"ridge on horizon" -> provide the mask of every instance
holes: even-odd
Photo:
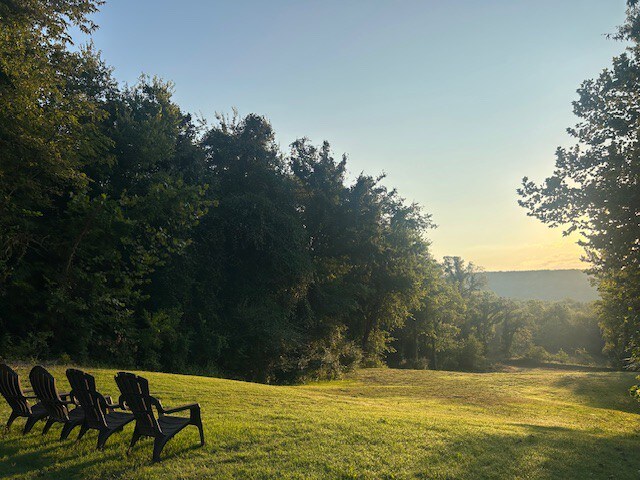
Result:
[[[578,272],[586,274],[586,269],[572,268],[551,268],[545,269],[541,268],[539,269],[507,270],[483,270],[483,273],[513,273],[536,272]]]
[[[574,269],[560,269],[556,270],[533,270],[511,271],[485,271],[487,282],[486,288],[503,297],[524,300],[560,301],[568,299],[583,302],[590,302],[598,299],[597,289],[591,283],[589,275],[582,270]]]

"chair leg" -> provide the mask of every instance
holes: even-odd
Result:
[[[84,435],[88,430],[88,427],[85,422],[81,426],[78,436],[76,440],[77,441],[79,441]]]
[[[11,425],[18,416],[15,412],[12,412],[9,417],[7,421],[5,429],[7,430],[5,431],[9,431]]]
[[[153,460],[151,461],[156,462],[160,461],[160,455],[165,445],[166,445],[167,439],[162,437],[156,437],[154,441]]]
[[[190,423],[196,426],[199,430],[201,447],[205,445],[205,442],[202,422],[201,417],[201,412],[199,406],[195,409],[192,409],[190,413]]]
[[[29,433],[34,426],[38,421],[39,419],[36,417],[31,416],[29,417],[28,417],[23,430],[23,435]]]
[[[201,446],[204,446],[205,444],[205,439],[204,437],[203,426],[201,422],[200,423],[196,425],[199,430],[200,438],[200,442]]]
[[[132,449],[136,443],[141,437],[141,434],[136,430],[134,430],[130,444],[130,445],[127,451],[127,454],[130,454],[132,450]]]
[[[104,449],[105,444],[110,435],[115,431],[113,430],[101,430],[99,433],[97,443],[97,449],[100,450]]]
[[[41,434],[44,435],[48,432],[51,427],[55,422],[55,420],[51,418],[49,418],[46,423]]]
[[[70,422],[66,422],[63,427],[62,432],[61,430],[60,440],[64,440],[67,439],[72,430],[79,424]]]

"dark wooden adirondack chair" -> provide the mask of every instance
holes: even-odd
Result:
[[[88,373],[75,369],[67,369],[66,374],[68,379],[75,399],[83,409],[85,417],[83,424],[82,422],[78,440],[81,439],[88,429],[93,429],[98,431],[97,449],[103,449],[106,441],[114,432],[122,430],[125,425],[134,420],[134,415],[130,413],[114,411],[118,408],[123,408],[121,404],[113,404],[110,397],[101,395],[96,389],[94,377]]]
[[[148,381],[144,378],[131,373],[119,372],[115,377],[116,382],[122,394],[123,403],[135,414],[136,423],[130,446],[128,451],[129,453],[141,436],[154,437],[153,461],[159,461],[161,453],[166,443],[186,426],[193,425],[199,429],[201,446],[205,444],[199,404],[195,403],[169,409],[164,409],[159,400],[149,394]],[[190,418],[171,416],[166,414],[189,410]],[[157,409],[158,416],[154,415],[153,406]]]
[[[85,415],[83,410],[80,406],[70,410],[69,407],[76,404],[73,400],[73,391],[69,394],[63,395],[59,394],[57,390],[54,377],[42,366],[35,366],[31,371],[29,376],[34,392],[46,410],[49,417],[41,434],[46,434],[54,423],[62,423],[63,427],[60,438],[62,440],[66,439],[73,429],[84,422]]]
[[[39,420],[45,419],[48,415],[47,411],[41,403],[30,405],[29,400],[37,399],[35,395],[29,396],[23,393],[18,375],[12,368],[5,364],[0,364],[0,392],[10,406],[12,410],[5,428],[8,430],[15,419],[19,417],[25,417],[27,420],[23,430],[23,434],[28,433]]]

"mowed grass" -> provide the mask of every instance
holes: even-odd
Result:
[[[166,446],[161,463],[151,464],[152,440],[142,439],[129,457],[125,454],[134,424],[110,438],[104,451],[95,451],[96,432],[90,432],[78,443],[76,429],[67,441],[59,441],[60,425],[53,428],[47,435],[41,436],[42,422],[28,436],[20,436],[23,420],[16,421],[10,433],[0,436],[0,478],[108,479],[113,478],[148,479],[261,478],[481,479],[636,479],[640,478],[640,407],[626,394],[635,377],[630,373],[533,370],[482,374],[381,369],[359,370],[346,380],[288,387],[272,386],[204,377],[139,372],[148,378],[153,392],[169,407],[196,400],[201,404],[207,445],[199,449],[197,428],[189,426]],[[115,396],[114,370],[87,369],[96,376],[100,391]],[[68,388],[63,367],[53,367],[61,391]],[[1,404],[0,417],[4,423],[9,413],[6,404]],[[27,368],[18,368],[24,385],[28,386]]]

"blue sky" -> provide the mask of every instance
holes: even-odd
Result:
[[[329,139],[336,154],[348,153],[350,174],[386,172],[386,185],[397,187],[404,198],[421,203],[440,227],[429,234],[435,256],[460,255],[491,270],[579,267],[580,249],[558,231],[548,229],[517,206],[516,189],[524,175],[539,180],[552,171],[555,147],[572,143],[564,130],[575,123],[570,104],[581,81],[596,76],[625,46],[603,37],[624,20],[625,0],[549,0],[299,1],[212,1],[108,0],[94,20],[101,26],[92,39],[121,82],[134,83],[142,72],[176,82],[175,99],[184,109],[213,120],[215,112],[228,113],[235,107],[241,115],[255,112],[270,118],[283,149],[297,137],[307,136],[316,143]]]

